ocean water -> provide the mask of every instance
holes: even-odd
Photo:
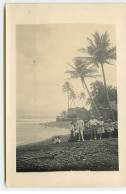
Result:
[[[54,136],[61,135],[63,135],[70,134],[70,133],[69,129],[64,128],[50,127],[46,127],[39,124],[42,123],[48,122],[52,121],[55,121],[55,118],[18,118],[16,122],[16,144],[17,146],[22,145],[24,145],[38,142],[43,141],[50,138]]]
[[[31,117],[27,118],[17,118],[16,123],[19,124],[25,123],[26,124],[33,124],[31,123],[35,124],[38,124],[52,121],[55,121],[57,119],[55,117],[43,118],[39,117],[35,118],[34,117]]]

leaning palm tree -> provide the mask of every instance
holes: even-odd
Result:
[[[71,106],[74,101],[74,108],[75,106],[75,101],[77,98],[77,93],[72,89],[71,88],[70,93],[71,104]]]
[[[87,48],[88,49],[80,49],[80,51],[85,52],[90,56],[85,58],[87,59],[89,63],[93,64],[97,67],[101,66],[103,76],[103,80],[106,91],[106,94],[111,115],[114,121],[115,121],[114,115],[112,110],[109,98],[107,87],[105,75],[104,69],[104,65],[107,64],[111,64],[113,60],[116,60],[116,47],[111,47],[111,44],[109,36],[107,32],[103,33],[105,34],[100,35],[96,32],[95,34],[92,34],[92,38],[94,39],[87,38],[89,45]]]
[[[84,101],[86,96],[84,92],[81,92],[79,96],[79,98],[82,102],[82,103],[84,107],[83,101]]]
[[[99,116],[100,116],[100,113],[96,105],[93,100],[88,88],[86,83],[85,78],[94,78],[98,76],[99,75],[95,75],[95,73],[98,71],[91,66],[89,68],[89,64],[86,61],[81,59],[81,58],[78,57],[74,59],[74,65],[67,64],[73,69],[71,70],[67,70],[66,73],[70,75],[70,79],[74,79],[78,78],[77,79],[79,78],[81,81],[84,88],[84,89],[86,88],[88,94],[91,100],[92,104],[95,108]]]
[[[66,92],[68,96],[68,117],[69,115],[69,103],[70,91],[72,88],[71,84],[69,82],[65,82],[63,86],[62,85],[62,90],[65,94]]]

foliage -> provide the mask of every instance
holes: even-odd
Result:
[[[103,80],[106,91],[106,95],[110,112],[113,120],[115,121],[115,119],[111,106],[108,92],[107,88],[105,75],[104,68],[104,64],[112,64],[112,61],[116,59],[116,47],[111,47],[111,42],[108,34],[106,31],[104,34],[100,35],[100,34],[96,32],[95,34],[92,34],[92,39],[88,38],[87,39],[89,44],[87,48],[85,49],[79,50],[88,54],[88,55],[89,56],[85,57],[89,64],[94,64],[95,67],[99,67],[99,64],[101,67],[103,76]]]
[[[68,82],[65,82],[63,86],[62,87],[62,91],[65,93],[70,93],[68,92],[72,89],[72,85]]]
[[[67,117],[68,113],[67,110],[62,110],[60,114],[62,115],[60,116],[64,118]]]
[[[98,81],[96,81],[92,83],[91,86],[92,92],[91,90],[91,95],[94,101],[98,107],[108,107],[108,103],[107,100],[105,87],[102,82]],[[116,87],[108,86],[107,87],[110,100],[111,101],[115,100],[116,102],[117,100],[117,89]],[[87,100],[87,104],[90,104],[91,106],[91,102],[89,97]]]
[[[116,47],[111,47],[110,44],[111,43],[110,40],[108,33],[106,32],[101,35],[100,34],[96,32],[95,34],[92,34],[92,40],[91,38],[87,38],[87,40],[89,44],[87,48],[85,49],[79,49],[79,51],[89,54],[88,55],[88,56],[84,58],[90,63],[88,64],[93,64],[98,67],[99,67],[99,64],[112,64],[111,62],[116,59]]]
[[[68,79],[76,79],[81,78],[79,79],[88,78],[96,78],[98,75],[95,74],[97,71],[94,67],[90,66],[89,65],[86,61],[86,60],[79,57],[75,57],[77,58],[74,58],[74,65],[68,64],[70,68],[71,67],[72,70],[67,70],[66,73],[70,75],[70,78]]]
[[[77,96],[77,94],[72,88],[70,91],[70,98],[72,101],[76,100]]]
[[[80,101],[81,100],[83,100],[87,97],[86,96],[84,92],[81,92],[79,96]]]
[[[69,74],[71,79],[77,79],[77,78],[81,80],[82,84],[83,87],[86,88],[88,94],[92,102],[92,103],[96,110],[99,116],[100,116],[99,110],[98,109],[91,96],[87,85],[85,79],[86,78],[95,78],[99,76],[100,75],[96,75],[97,70],[92,66],[89,66],[89,65],[86,60],[85,60],[81,58],[78,57],[74,59],[74,65],[70,65],[69,63],[69,65],[72,69],[73,70],[68,70],[65,72]]]

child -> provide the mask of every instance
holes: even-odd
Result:
[[[100,140],[102,138],[102,134],[105,133],[104,126],[104,124],[103,117],[100,117],[98,125],[98,129],[97,132],[100,136]]]
[[[75,136],[74,131],[74,122],[72,120],[70,123],[70,131],[73,136]]]
[[[112,138],[112,133],[114,130],[113,123],[112,125],[112,120],[110,119],[108,119],[107,123],[108,121],[107,129],[108,134],[109,132],[109,138]]]
[[[71,132],[70,136],[69,141],[72,142],[76,141],[76,122],[75,121],[71,121],[70,124],[70,134]]]
[[[61,143],[61,137],[59,136],[55,137],[53,140],[54,144],[58,144]]]

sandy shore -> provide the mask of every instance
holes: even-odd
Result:
[[[49,126],[37,124],[27,124],[21,123],[23,124],[17,124],[16,137],[16,144],[17,146],[21,145],[25,145],[28,144],[35,143],[39,142],[44,141],[53,137],[53,136],[62,135],[66,135],[70,134],[70,132],[68,128],[62,128],[62,129],[58,126],[54,127],[56,126]]]

